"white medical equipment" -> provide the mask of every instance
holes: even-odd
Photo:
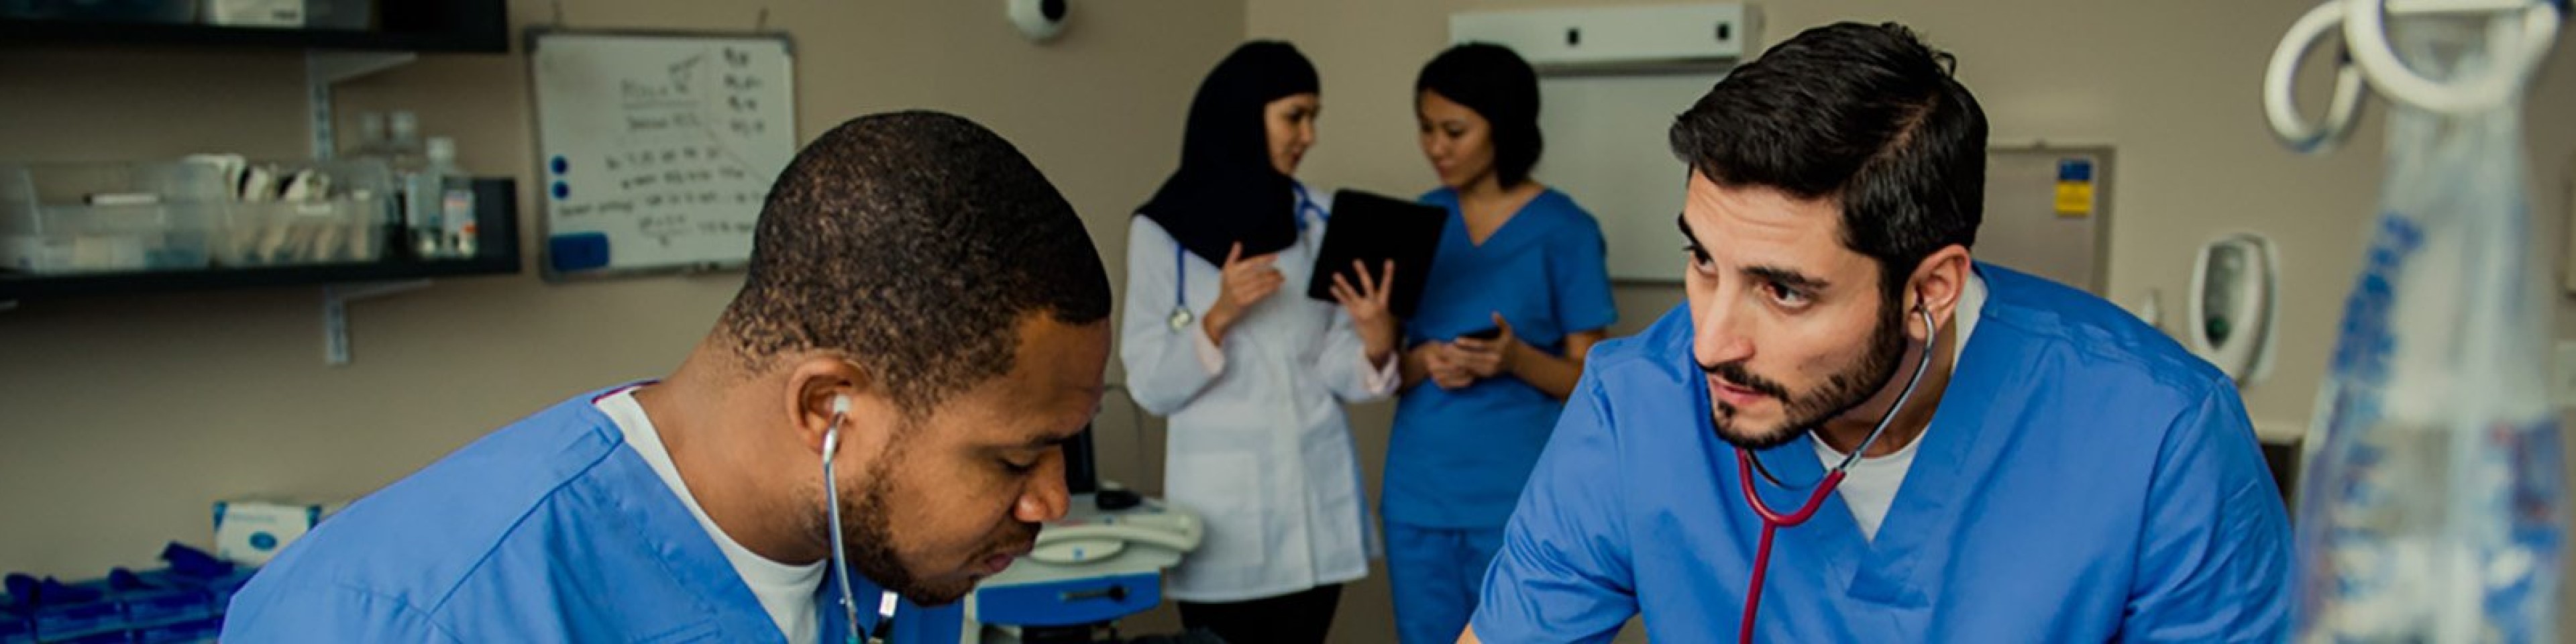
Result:
[[[2387,138],[2388,166],[2367,258],[2346,303],[2333,358],[2320,393],[2298,488],[2295,642],[2553,642],[2568,521],[2560,427],[2545,393],[2549,299],[2531,269],[2520,100],[2530,75],[2550,48],[2566,3],[2491,0],[2330,0],[2298,21],[2272,58],[2264,99],[2277,136],[2300,153],[2327,151],[2348,135],[2360,107],[2362,80],[2393,100]],[[2302,123],[2288,99],[2299,58],[2339,22],[2348,52],[2324,125]],[[2392,14],[2401,18],[2395,33],[2382,28]]]
[[[2189,315],[2180,331],[2190,349],[2216,366],[2242,388],[2264,378],[2270,370],[2277,315],[2275,270],[2278,262],[2268,238],[2255,233],[2235,233],[2215,239],[2199,249],[2187,305]]]
[[[1177,566],[1183,557],[1198,548],[1204,537],[1204,523],[1195,514],[1099,481],[1094,454],[1094,431],[1087,429],[1065,444],[1066,483],[1073,496],[1066,516],[1041,526],[1033,551],[996,576],[983,580],[965,602],[961,644],[1087,644],[1100,641],[1119,641],[1115,620],[1154,608],[1162,602],[1162,571]],[[1129,407],[1134,419],[1143,417],[1141,408]],[[1125,398],[1123,390],[1109,395]]]
[[[2342,143],[2359,119],[2365,83],[2393,100],[2438,113],[2461,114],[2487,109],[2522,96],[2521,89],[2549,52],[2559,23],[2566,18],[2568,2],[2543,0],[2326,0],[2299,19],[2276,48],[2268,64],[2263,91],[2264,108],[2273,131],[2290,148],[2305,153],[2322,153]],[[2492,15],[2486,40],[2495,66],[2486,75],[2444,83],[2428,80],[2399,60],[2387,37],[2385,23],[2387,15]],[[2347,59],[2339,61],[2334,91],[2322,124],[2311,124],[2299,115],[2293,97],[2297,70],[2304,54],[2339,27]]]
[[[1041,528],[1034,551],[1000,574],[984,580],[967,599],[962,644],[1030,644],[1087,643],[1097,640],[1116,619],[1151,609],[1162,602],[1161,574],[1201,544],[1205,530],[1198,516],[1155,500],[1128,496],[1135,505],[1121,508],[1119,503],[1100,503],[1101,498],[1116,499],[1121,493],[1113,489],[1097,493],[1075,495],[1068,515]]]

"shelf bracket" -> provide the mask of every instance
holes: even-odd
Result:
[[[310,52],[306,54],[307,70],[307,96],[313,158],[326,161],[334,156],[337,149],[333,105],[333,87],[340,83],[380,72],[415,61],[418,54],[403,52],[393,53],[371,52]]]
[[[392,282],[325,285],[322,290],[323,300],[322,313],[326,364],[333,367],[344,366],[351,362],[350,342],[346,307],[348,303],[359,300],[382,297],[425,288],[431,285],[431,280],[421,279]]]

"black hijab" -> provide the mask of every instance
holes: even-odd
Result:
[[[1213,69],[1197,91],[1188,114],[1180,166],[1137,212],[1158,224],[1187,250],[1221,266],[1234,243],[1243,243],[1243,257],[1278,252],[1297,240],[1295,182],[1272,167],[1264,109],[1270,102],[1293,95],[1319,92],[1319,78],[1308,60],[1291,45],[1277,41],[1253,41],[1242,44]]]

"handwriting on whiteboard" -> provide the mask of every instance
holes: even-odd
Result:
[[[608,269],[738,262],[747,258],[758,216],[768,197],[769,184],[796,152],[793,53],[784,38],[678,34],[604,34],[560,32],[542,36],[530,49],[539,109],[541,160],[548,183],[545,202],[549,237],[605,236],[611,248]]]
[[[668,247],[674,238],[689,235],[750,234],[752,222],[707,220],[691,216],[717,205],[733,210],[758,207],[765,199],[765,173],[752,172],[747,161],[727,147],[726,140],[764,135],[770,126],[762,112],[763,90],[771,81],[756,71],[751,53],[734,46],[717,47],[712,59],[705,53],[694,54],[659,67],[653,76],[619,79],[618,87],[624,134],[616,147],[596,159],[616,189],[600,198],[560,204],[554,214],[566,219],[605,216],[631,217],[637,232]]]

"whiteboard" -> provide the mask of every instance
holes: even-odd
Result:
[[[557,277],[601,273],[737,266],[749,259],[752,232],[771,183],[795,153],[793,51],[785,35],[736,35],[532,30],[527,41],[538,129],[537,159],[544,177],[542,201],[547,275]]]
[[[1722,70],[1696,73],[1549,76],[1541,78],[1541,124],[1546,146],[1542,163],[1535,172],[1542,181],[1572,197],[1597,219],[1607,242],[1609,276],[1620,281],[1678,282],[1684,278],[1684,241],[1673,222],[1682,209],[1688,167],[1671,153],[1666,136],[1675,116],[1688,108],[1723,77]]]

